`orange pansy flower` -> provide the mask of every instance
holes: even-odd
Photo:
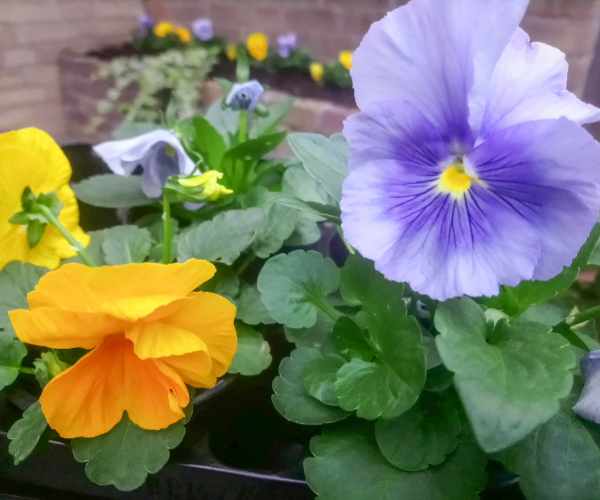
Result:
[[[215,274],[215,268],[210,262],[193,259],[181,264],[161,264],[151,263],[98,267],[68,264],[45,275],[27,298],[31,309],[10,311],[10,318],[18,338],[26,343],[60,349],[81,348],[92,350],[74,365],[51,380],[44,389],[40,398],[41,407],[50,427],[66,438],[93,437],[106,433],[118,423],[125,411],[134,423],[143,429],[158,430],[167,427],[184,417],[183,409],[189,404],[190,398],[186,384],[200,388],[210,388],[228,370],[237,348],[237,340],[234,324],[236,309],[226,298],[213,293],[193,291]]]

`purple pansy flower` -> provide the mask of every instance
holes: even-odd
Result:
[[[138,25],[141,32],[146,33],[153,29],[155,23],[153,18],[148,14],[144,14],[138,17]]]
[[[580,125],[600,120],[600,109],[584,103],[566,89],[568,65],[562,52],[543,43],[530,43],[528,35],[518,27],[528,6],[527,0],[412,0],[372,26],[355,54],[352,73],[355,95],[360,112],[345,122],[344,134],[350,145],[350,172],[343,186],[342,218],[345,237],[389,279],[409,283],[414,290],[440,300],[463,295],[497,295],[500,285],[515,285],[524,280],[550,280],[572,261],[597,220],[600,210],[600,146]]]
[[[214,38],[214,28],[211,19],[205,18],[200,18],[195,20],[192,24],[192,31],[195,36],[201,41],[207,42]]]
[[[253,111],[258,104],[260,99],[264,92],[264,88],[257,80],[252,80],[247,82],[233,85],[225,101],[226,105],[234,110],[244,110]]]
[[[277,50],[280,57],[286,59],[291,55],[293,51],[297,49],[298,41],[297,34],[292,32],[278,36],[277,41]]]
[[[584,419],[600,424],[600,351],[593,351],[584,357],[581,362],[582,371],[585,378],[585,385],[578,401],[573,408],[574,412]]]
[[[143,177],[142,187],[145,194],[151,198],[161,197],[163,187],[170,176],[191,174],[195,168],[194,162],[189,158],[177,137],[167,130],[156,130],[131,139],[111,141],[96,145],[93,149],[116,175],[132,175],[136,169],[141,168]]]

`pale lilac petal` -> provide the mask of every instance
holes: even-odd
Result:
[[[525,123],[495,133],[493,137],[481,144],[468,158],[477,165],[479,176],[488,184],[489,190],[519,211],[530,221],[540,240],[542,252],[533,277],[542,281],[554,277],[570,264],[589,235],[600,214],[600,144],[581,127],[566,119]]]
[[[579,99],[572,93],[567,90],[567,81],[568,65],[564,55],[560,50],[542,43],[531,43],[528,36],[522,29],[518,29],[502,55],[494,71],[486,104],[481,117],[481,135],[491,135],[495,130],[530,121],[549,119],[567,118],[579,124],[593,123],[600,120],[600,109]],[[477,116],[474,112],[470,120],[475,129],[480,129]]]
[[[450,1],[428,0],[413,0],[406,5],[395,10],[373,25],[355,53],[352,74],[356,99],[360,109],[365,111],[372,103],[393,101],[408,102],[421,111],[434,124],[453,133],[459,141],[468,135],[468,95],[471,102],[484,102],[486,90],[495,65],[521,20],[527,6],[527,0],[454,0]]]
[[[166,130],[157,130],[129,139],[105,142],[94,146],[94,150],[103,160],[114,173],[120,175],[128,175],[132,173],[141,159],[145,157],[149,150],[157,143],[165,143],[169,145],[176,151],[181,174],[191,174],[195,168],[194,162],[188,157],[178,138],[173,134]]]
[[[197,38],[201,41],[208,42],[214,38],[214,29],[213,24],[211,19],[207,18],[197,18],[192,24],[192,31]]]
[[[234,84],[231,89],[227,97],[225,102],[227,106],[234,110],[246,110],[251,111],[255,109],[259,102],[264,92],[264,88],[257,80],[253,80],[243,83]]]
[[[585,385],[579,399],[573,408],[574,412],[581,417],[597,424],[600,424],[600,351],[593,351],[584,358],[581,363],[583,374],[585,378]]]

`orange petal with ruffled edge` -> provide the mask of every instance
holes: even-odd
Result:
[[[50,381],[43,390],[39,401],[48,424],[64,438],[95,437],[109,431],[119,422],[126,410],[132,422],[145,429],[156,430],[166,428],[184,417],[183,409],[189,404],[189,394],[181,378],[165,364],[154,360],[141,360],[134,355],[132,343],[120,335],[108,338],[74,365]]]
[[[169,324],[165,322],[154,321],[150,323],[138,322],[126,331],[125,336],[133,342],[135,355],[142,359],[155,358],[160,358],[166,355],[181,355],[201,351],[207,352],[207,346],[199,336],[192,332]]]
[[[128,332],[127,336],[135,343],[135,351],[141,357],[163,358],[191,353],[193,343],[188,335],[192,335],[201,341],[205,347],[196,351],[206,350],[212,359],[212,372],[216,378],[226,373],[234,357],[237,347],[237,337],[234,324],[236,313],[236,307],[227,299],[219,295],[208,292],[195,292],[185,298],[175,301],[168,305],[160,308],[140,323],[148,325],[149,338],[144,338],[144,328],[136,328],[136,336]],[[185,342],[180,343],[169,341],[169,331],[178,331],[178,337],[183,335],[182,332],[189,332]],[[162,329],[165,338],[159,341]]]
[[[13,310],[8,313],[16,335],[22,342],[35,345],[61,349],[80,348],[91,349],[101,343],[105,337],[124,332],[128,323],[104,314],[90,313],[76,313],[48,307],[42,307],[30,310]]]
[[[213,369],[213,362],[207,352],[195,352],[189,354],[160,358],[160,361],[166,364],[178,373],[186,384],[198,388],[211,388],[215,386],[218,381]]]
[[[68,264],[42,277],[34,291],[27,296],[31,307],[52,306],[62,309],[79,312],[96,312],[108,314],[117,318],[132,321],[144,318],[160,307],[167,305],[190,294],[197,287],[211,278],[215,272],[214,264],[203,260],[191,259],[184,263],[176,264],[140,263],[115,266],[91,267],[78,264]]]

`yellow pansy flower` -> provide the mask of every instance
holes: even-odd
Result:
[[[217,201],[223,197],[233,193],[234,191],[225,187],[218,182],[223,178],[224,173],[214,170],[210,170],[200,175],[184,178],[180,178],[178,181],[181,186],[192,188],[198,188],[198,197],[207,201]]]
[[[46,274],[28,296],[29,309],[12,310],[9,315],[17,337],[25,343],[57,349],[83,348],[90,351],[71,367],[61,372],[45,386],[40,398],[41,407],[49,426],[64,438],[93,437],[109,432],[122,419],[124,412],[139,427],[150,430],[161,430],[184,418],[183,409],[191,402],[187,386],[210,389],[228,369],[237,349],[237,338],[234,325],[236,307],[221,295],[193,290],[214,276],[216,267],[208,261],[193,259],[181,264],[165,264],[149,263],[99,267],[90,267],[78,264],[68,264]]]
[[[340,63],[345,69],[349,71],[352,69],[353,59],[353,53],[350,51],[345,50],[347,51],[344,51],[340,52],[338,59]]]
[[[310,74],[312,78],[315,82],[320,83],[322,82],[324,77],[325,69],[323,64],[318,62],[315,62],[311,63],[309,68]]]
[[[237,60],[237,45],[233,43],[228,43],[225,49],[225,54],[228,60],[233,61]]]
[[[156,37],[160,38],[164,38],[169,35],[174,33],[176,28],[172,23],[163,21],[154,26],[153,31]]]
[[[188,29],[184,27],[178,27],[176,28],[175,29],[175,33],[183,44],[187,44],[191,43],[192,39],[192,35],[189,29]]]
[[[58,231],[51,225],[46,226],[43,236],[33,248],[29,246],[26,226],[10,223],[11,217],[22,211],[22,194],[28,187],[36,195],[54,193],[62,205],[58,219],[82,246],[88,246],[90,239],[79,226],[79,211],[75,194],[69,186],[72,171],[69,161],[54,140],[44,131],[34,128],[28,128],[0,134],[0,214],[0,270],[10,261],[21,261],[52,269],[57,267],[62,259],[73,257],[77,253]]]
[[[247,50],[251,57],[258,61],[263,61],[267,58],[269,50],[269,39],[267,35],[261,32],[257,32],[249,35],[246,42]]]

